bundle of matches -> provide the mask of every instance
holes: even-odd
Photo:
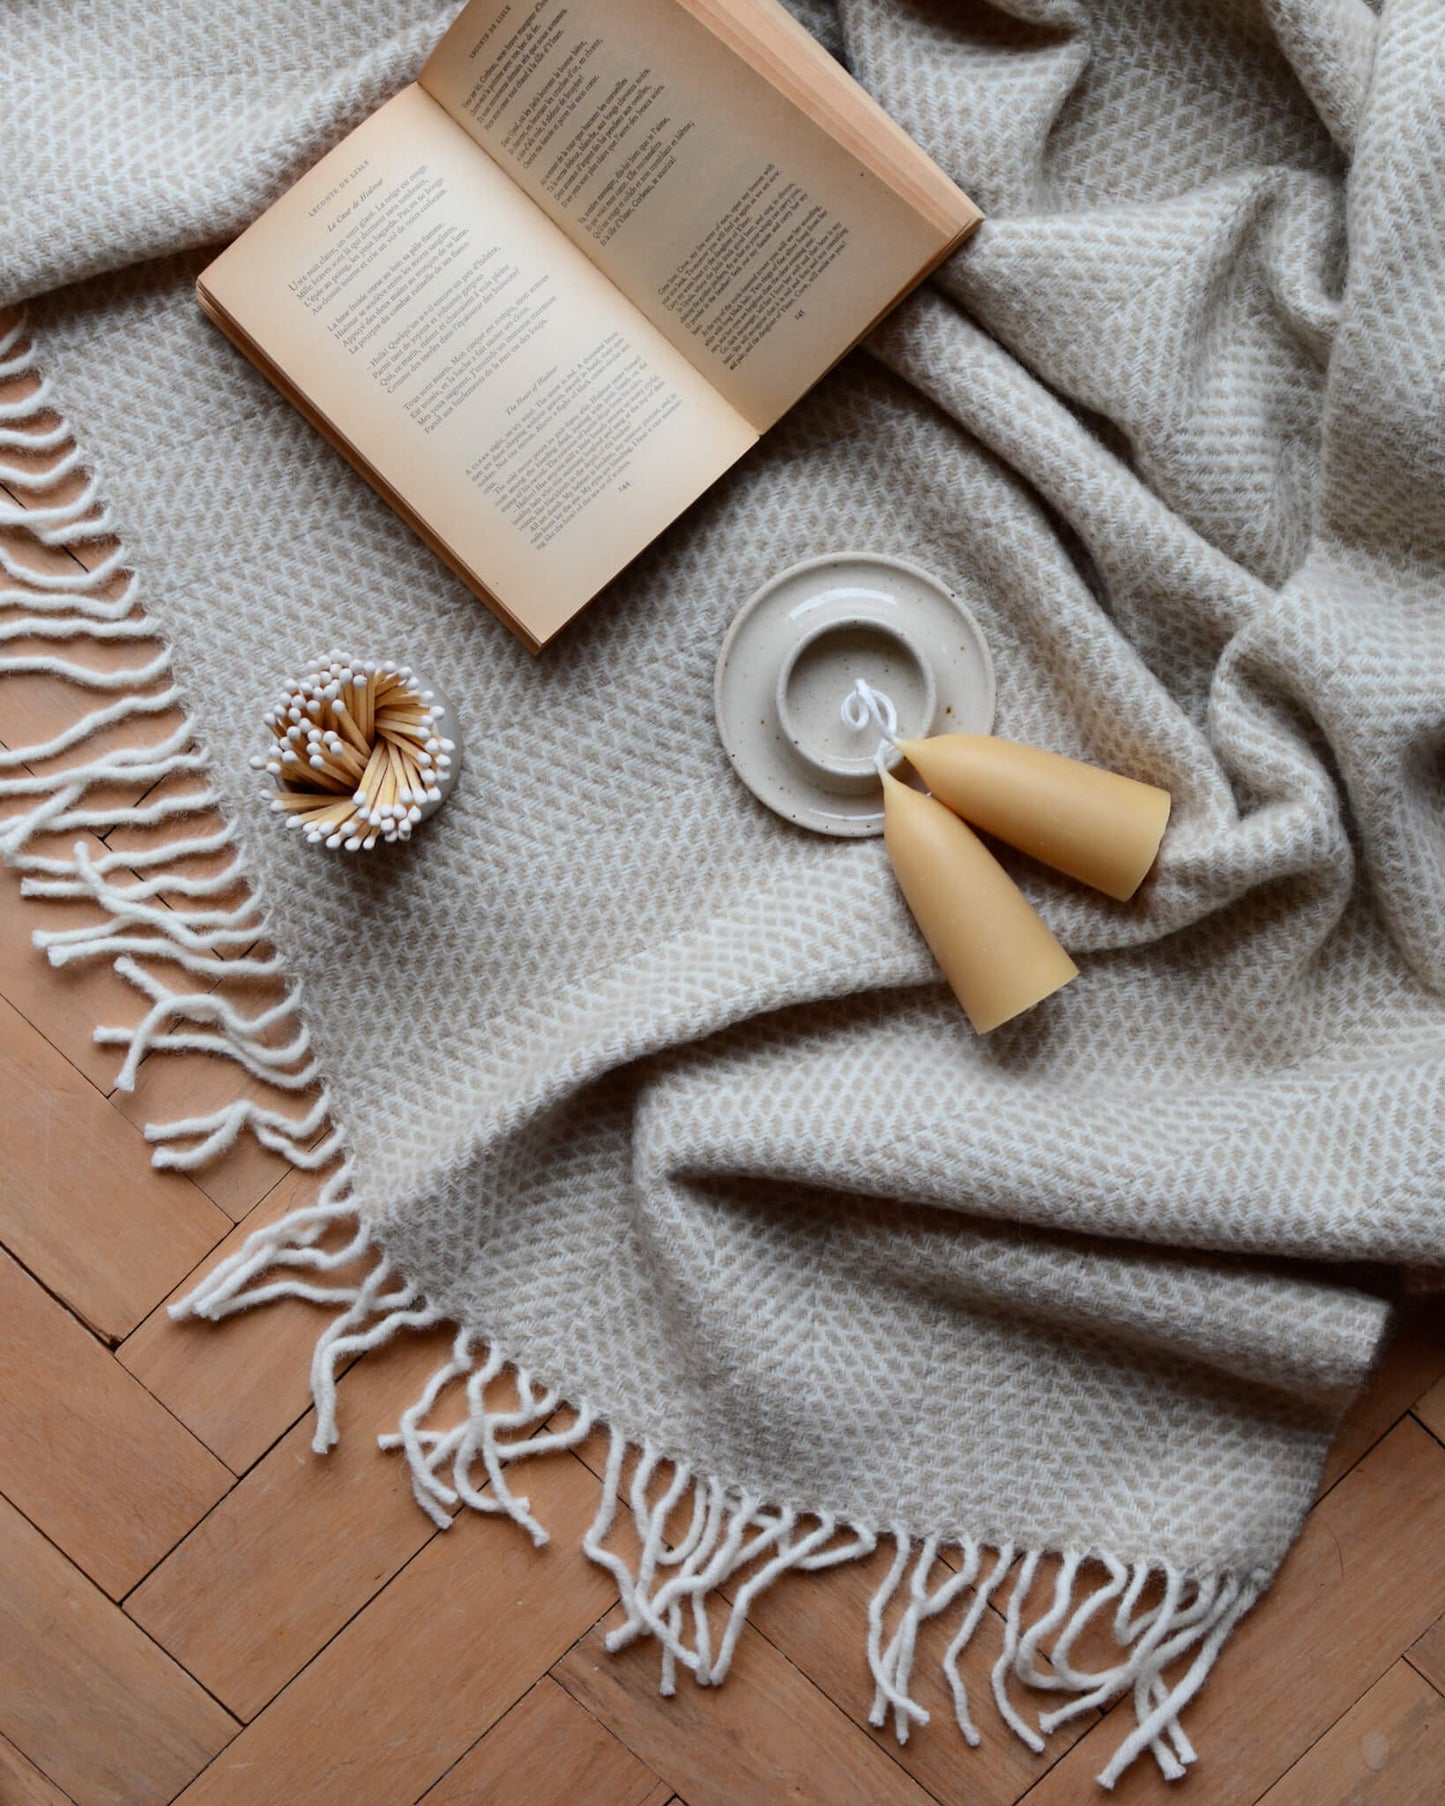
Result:
[[[335,649],[301,680],[287,679],[281,699],[264,717],[275,742],[269,752],[252,756],[251,767],[276,779],[269,806],[310,842],[351,851],[409,838],[414,826],[441,803],[452,782],[455,741],[442,735],[446,707],[433,690],[422,687],[409,666],[351,659]]]

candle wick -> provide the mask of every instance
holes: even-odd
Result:
[[[860,733],[871,724],[876,726],[881,736],[873,756],[880,778],[885,774],[888,754],[897,744],[897,712],[890,698],[870,685],[861,677],[856,679],[854,688],[844,699],[840,712],[844,724]]]

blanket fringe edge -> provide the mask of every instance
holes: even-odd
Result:
[[[673,1695],[682,1669],[701,1687],[723,1682],[755,1599],[787,1572],[813,1572],[865,1557],[890,1540],[894,1557],[870,1602],[862,1632],[875,1692],[868,1721],[879,1728],[891,1720],[900,1745],[930,1717],[911,1692],[920,1628],[955,1607],[957,1623],[941,1662],[959,1731],[972,1747],[981,1741],[959,1665],[1001,1583],[1013,1576],[1003,1619],[1003,1647],[989,1677],[994,1706],[1007,1729],[1037,1754],[1055,1729],[1132,1694],[1135,1724],[1096,1779],[1107,1789],[1147,1750],[1171,1780],[1197,1759],[1179,1715],[1201,1688],[1229,1634],[1268,1583],[1264,1573],[1191,1575],[1166,1562],[1126,1561],[1102,1551],[1026,1549],[969,1538],[913,1537],[902,1525],[873,1526],[769,1501],[661,1452],[650,1438],[626,1436],[594,1403],[542,1383],[480,1330],[457,1328],[450,1352],[378,1446],[404,1455],[417,1505],[444,1531],[461,1508],[507,1516],[541,1545],[548,1533],[510,1483],[510,1470],[523,1460],[603,1437],[606,1451],[596,1515],[581,1547],[614,1580],[625,1619],[605,1639],[612,1652],[650,1637],[660,1648],[659,1691]],[[257,1231],[170,1310],[173,1317],[219,1319],[284,1296],[329,1305],[337,1313],[316,1341],[311,1368],[318,1454],[337,1442],[337,1383],[339,1366],[406,1331],[430,1329],[452,1320],[402,1277],[356,1212],[345,1166],[329,1178],[316,1203]],[[1103,1668],[1076,1665],[1074,1646],[1092,1623],[1110,1628],[1117,1660]],[[465,1417],[445,1428],[428,1425],[439,1401],[456,1387],[465,1393]],[[1061,1701],[1031,1720],[1016,1705],[1009,1683]],[[490,1402],[488,1388],[510,1369],[517,1400]],[[628,1519],[637,1545],[625,1555],[610,1545],[619,1522]],[[369,1256],[374,1262],[359,1284],[339,1283],[332,1277]],[[1035,1588],[1041,1563],[1049,1552],[1061,1557],[1052,1587]],[[328,1231],[355,1224],[340,1246],[323,1246]]]
[[[981,1741],[959,1665],[1001,1585],[1012,1577],[990,1689],[1002,1723],[1035,1753],[1056,1728],[1132,1694],[1136,1723],[1096,1778],[1107,1789],[1147,1750],[1171,1780],[1196,1759],[1179,1715],[1203,1684],[1230,1632],[1268,1584],[1266,1573],[1191,1575],[1167,1563],[1122,1560],[1104,1551],[1025,1549],[968,1538],[914,1537],[901,1525],[868,1525],[770,1502],[663,1454],[648,1437],[630,1439],[589,1402],[544,1386],[479,1332],[459,1327],[446,1359],[379,1446],[404,1454],[417,1504],[443,1530],[461,1508],[509,1517],[541,1545],[548,1534],[508,1481],[517,1462],[606,1437],[598,1508],[582,1550],[614,1579],[624,1619],[606,1638],[611,1651],[649,1637],[660,1646],[660,1692],[672,1695],[681,1669],[704,1687],[724,1681],[754,1601],[786,1572],[814,1572],[866,1557],[890,1540],[895,1551],[860,1627],[874,1687],[870,1724],[892,1724],[900,1745],[930,1716],[911,1693],[920,1627],[956,1607],[957,1621],[941,1663],[959,1730],[971,1747]],[[0,797],[34,800],[0,825],[0,855],[21,871],[24,895],[91,900],[103,913],[94,924],[33,936],[54,967],[102,957],[149,1001],[136,1028],[97,1028],[96,1042],[126,1049],[116,1087],[129,1091],[148,1053],[198,1051],[223,1057],[278,1091],[315,1093],[303,1115],[240,1098],[207,1115],[145,1126],[154,1165],[191,1171],[225,1154],[244,1130],[298,1168],[319,1172],[343,1153],[303,1023],[280,1045],[274,1032],[294,1017],[301,999],[276,956],[247,951],[266,940],[261,898],[253,887],[234,909],[206,905],[247,883],[238,853],[217,874],[196,878],[170,867],[234,846],[231,826],[143,851],[93,853],[78,839],[68,860],[31,851],[36,836],[152,826],[218,808],[189,719],[160,743],[102,751],[57,770],[52,763],[125,721],[184,709],[165,649],[142,665],[104,672],[48,655],[0,656],[0,674],[41,673],[108,698],[45,743],[0,750]],[[335,1308],[310,1365],[318,1453],[336,1444],[338,1367],[402,1332],[448,1322],[394,1267],[356,1212],[347,1164],[329,1176],[316,1201],[257,1231],[170,1310],[173,1317],[219,1319],[283,1296]],[[0,640],[112,642],[154,639],[92,476],[75,498],[51,507],[31,503],[81,468],[72,435],[43,380],[27,397],[0,404],[0,483],[26,496],[18,505],[0,495],[0,525],[53,550],[113,543],[89,568],[44,573],[0,546]],[[249,1016],[215,991],[177,991],[150,969],[159,960],[201,978],[277,979],[283,1001]],[[38,374],[23,319],[0,335],[0,388]],[[1095,1622],[1110,1625],[1117,1661],[1099,1669],[1075,1665],[1077,1639]],[[439,1398],[458,1385],[466,1396],[464,1421],[445,1429],[427,1426]],[[1030,1722],[1010,1694],[1010,1683],[1061,1700]],[[140,785],[140,802],[88,808],[92,788]],[[146,802],[149,787],[182,772],[201,776],[197,790]],[[486,1394],[505,1369],[513,1374],[517,1399],[498,1409]],[[1053,1585],[1028,1607],[1045,1555],[1061,1557]],[[612,1543],[620,1520],[629,1520],[638,1546],[628,1559]],[[339,1270],[368,1257],[374,1262],[358,1285],[338,1283]],[[4,453],[61,454],[39,468],[11,462]],[[344,1222],[356,1224],[340,1248],[324,1242]],[[202,909],[171,910],[166,897],[202,900]]]
[[[136,1027],[97,1027],[96,1043],[125,1049],[115,1088],[132,1091],[142,1061],[152,1052],[199,1052],[228,1060],[272,1090],[276,1103],[241,1097],[208,1114],[145,1126],[155,1167],[191,1171],[227,1151],[245,1131],[297,1167],[318,1170],[339,1156],[343,1140],[330,1124],[330,1103],[297,1008],[301,993],[267,945],[262,896],[247,880],[230,825],[139,850],[96,850],[93,838],[120,828],[147,828],[219,810],[221,801],[208,782],[209,754],[196,737],[172,674],[169,648],[142,652],[143,662],[105,670],[47,653],[0,654],[0,675],[42,675],[103,700],[44,741],[0,749],[0,797],[23,805],[0,825],[0,856],[21,872],[22,896],[90,901],[99,911],[91,923],[32,936],[54,968],[105,958],[148,1006]],[[0,334],[0,391],[33,381],[30,393],[0,403],[0,485],[24,499],[0,495],[0,526],[12,536],[0,549],[0,648],[20,640],[102,646],[160,640],[140,608],[139,585],[70,431],[39,372],[23,314]],[[220,986],[227,980],[274,980],[282,989],[281,1001],[249,1013],[217,988],[178,989],[157,974],[157,964]],[[130,726],[169,713],[180,717],[179,727],[152,744],[112,744]],[[72,569],[47,569],[13,549],[19,544],[75,555]],[[77,834],[68,858],[41,854],[31,845],[38,837]],[[188,860],[231,853],[220,869],[199,877],[182,869]],[[72,499],[44,506],[46,494],[77,475],[85,479]],[[93,793],[119,786],[139,797],[132,803],[97,802]],[[180,794],[156,789],[180,775],[196,781]],[[279,1105],[305,1093],[300,1113]]]

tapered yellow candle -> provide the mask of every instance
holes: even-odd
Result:
[[[941,803],[884,772],[884,839],[900,888],[928,944],[977,1033],[984,1034],[1036,1004],[1077,976],[1077,968],[1011,879],[967,825]]]
[[[987,735],[954,734],[897,742],[902,752],[935,796],[967,821],[1040,860],[1122,901],[1131,897],[1154,861],[1169,818],[1171,801],[1168,791],[1060,755]]]

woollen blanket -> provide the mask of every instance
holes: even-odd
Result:
[[[996,1695],[1021,1737],[1132,1688],[1139,1723],[1102,1778],[1147,1750],[1173,1775],[1193,1756],[1178,1715],[1299,1530],[1335,1423],[1379,1348],[1388,1312],[1342,1266],[1441,1261],[1445,1037],[1445,9],[1428,0],[1110,0],[852,0],[799,14],[988,215],[966,246],[538,658],[526,653],[195,309],[192,285],[206,259],[416,70],[450,16],[403,0],[249,0],[235,8],[119,0],[102,8],[11,4],[6,17],[0,301],[27,303],[33,358],[93,480],[85,501],[30,520],[59,545],[115,530],[135,578],[114,607],[91,582],[6,592],[12,615],[106,633],[134,605],[162,630],[196,738],[152,751],[148,771],[203,763],[300,1009],[344,1165],[317,1208],[264,1235],[193,1297],[211,1315],[287,1289],[327,1294],[326,1228],[344,1215],[379,1264],[337,1301],[316,1362],[320,1444],[335,1436],[335,1362],[409,1322],[456,1322],[457,1352],[397,1435],[424,1508],[466,1497],[543,1533],[506,1479],[560,1399],[611,1435],[608,1483],[587,1550],[616,1573],[629,1636],[657,1638],[665,1675],[720,1680],[731,1657],[684,1609],[732,1582],[897,1544],[866,1643],[880,1717],[916,1721],[908,1683],[919,1622],[949,1613],[951,1671],[992,1587],[1014,1574]],[[998,732],[1167,786],[1175,809],[1156,872],[1126,905],[1003,854],[1083,975],[1045,1005],[983,1039],[971,1032],[898,895],[881,842],[820,839],[773,816],[734,779],[712,724],[712,667],[733,612],[772,573],[806,556],[855,547],[907,557],[953,584],[983,625],[999,675]],[[246,765],[281,679],[330,647],[405,659],[446,686],[468,736],[458,792],[408,846],[346,860],[278,831]],[[121,871],[40,859],[32,838],[80,819],[85,767],[4,825],[10,857],[104,905],[108,955],[157,932]],[[311,1132],[241,1112],[160,1139],[181,1160],[253,1128],[307,1158]],[[1116,1664],[1084,1672],[1053,1635],[1111,1622]],[[616,1553],[612,1500],[632,1449],[639,1552]],[[425,1428],[438,1389],[472,1379],[470,1419],[447,1433]],[[522,1409],[499,1417],[483,1384],[507,1361],[522,1370]],[[184,983],[150,1026],[199,1020]],[[8,421],[3,458],[54,416]],[[1064,1556],[1057,1588],[1029,1589],[1046,1553]]]

